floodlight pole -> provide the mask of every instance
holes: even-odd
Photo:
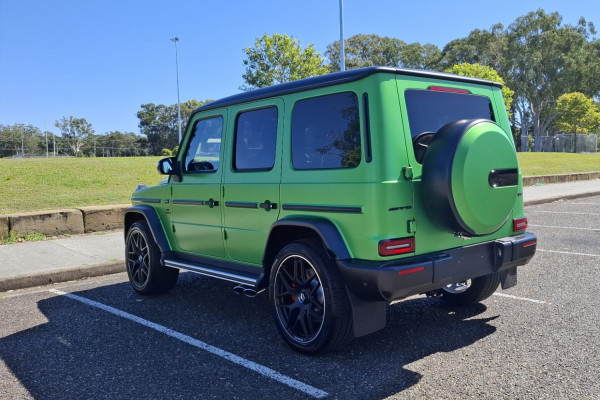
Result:
[[[345,61],[344,40],[343,19],[343,0],[339,0],[340,22],[340,71],[344,71],[345,69]]]
[[[177,88],[177,92],[178,120],[178,132],[179,142],[180,144],[182,139],[181,122],[181,117],[180,102],[179,89],[178,68],[178,58],[177,43],[179,40],[178,36],[170,39],[175,44],[176,54],[176,70]]]

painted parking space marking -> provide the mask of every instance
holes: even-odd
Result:
[[[588,213],[578,212],[558,211],[537,210],[527,210],[527,213],[539,213],[560,214],[580,215],[591,216],[600,216],[600,214],[596,213]]]
[[[328,393],[287,376],[265,366],[256,363],[206,343],[160,325],[104,304],[76,295],[58,290],[54,289],[49,291],[58,295],[67,297],[71,299],[102,310],[152,329],[171,337],[179,340],[217,356],[269,378],[316,398],[323,398],[329,395]]]
[[[539,227],[544,228],[563,229],[581,230],[592,231],[596,231],[600,232],[600,229],[596,228],[582,228],[578,227],[558,226],[539,225],[535,224],[528,224],[529,227]]]
[[[572,255],[584,256],[595,257],[600,257],[600,254],[596,254],[582,253],[575,252],[561,251],[551,250],[539,249],[540,248],[536,249],[537,252],[541,252],[554,253]]]
[[[545,301],[528,298],[522,297],[501,293],[495,293],[492,295],[497,296],[504,297],[513,299],[531,302],[539,304],[552,304],[550,303]]]

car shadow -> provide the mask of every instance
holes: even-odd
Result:
[[[496,328],[488,322],[498,317],[480,317],[488,309],[482,304],[460,308],[445,306],[439,299],[413,298],[389,306],[387,327],[382,331],[356,339],[348,346],[333,354],[318,356],[302,355],[290,349],[279,336],[270,314],[267,295],[263,292],[253,299],[234,294],[231,284],[185,273],[175,288],[167,294],[151,297],[137,295],[126,282],[79,291],[74,294],[121,310],[222,349],[328,392],[330,398],[357,399],[384,398],[401,392],[417,384],[423,375],[404,367],[436,353],[454,351],[470,345],[495,332]],[[88,399],[211,398],[306,398],[306,394],[284,386],[151,329],[63,296],[55,296],[37,302],[48,322],[0,339],[0,355],[13,374],[35,399],[84,398]]]

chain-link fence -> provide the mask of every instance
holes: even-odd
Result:
[[[542,136],[534,137],[533,149],[539,149],[543,152],[568,152],[572,153],[589,152],[598,152],[598,134],[593,134],[589,135],[583,134],[559,134],[552,136]]]

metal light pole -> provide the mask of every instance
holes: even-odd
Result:
[[[340,20],[340,70],[343,71],[345,70],[345,61],[344,40],[343,19],[343,0],[339,0]]]
[[[180,102],[179,89],[178,68],[178,60],[177,43],[179,40],[178,36],[170,39],[175,44],[176,54],[176,66],[177,88],[177,92],[178,120],[178,132],[179,142],[180,144],[182,139],[181,122],[181,117]]]

